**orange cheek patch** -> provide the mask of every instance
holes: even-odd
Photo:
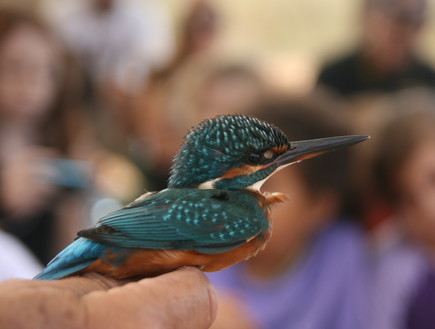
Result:
[[[222,176],[220,177],[225,178],[233,178],[239,176],[241,176],[253,173],[257,171],[263,167],[260,166],[245,165],[239,168],[233,168],[229,170]]]
[[[229,170],[223,175],[222,174],[221,178],[232,178],[245,175],[251,174],[268,167],[274,163],[270,163],[265,165],[260,166],[244,165],[243,167],[237,168],[233,168]]]

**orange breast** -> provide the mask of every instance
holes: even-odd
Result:
[[[223,269],[254,256],[259,250],[263,249],[271,233],[252,239],[243,245],[233,250],[218,254],[203,254],[195,251],[187,250],[163,250],[141,249],[135,249],[123,264],[117,267],[107,262],[100,259],[96,261],[80,272],[96,272],[106,274],[119,279],[137,276],[150,276],[160,274],[171,271],[182,266],[197,266],[202,270],[208,272],[217,271]]]

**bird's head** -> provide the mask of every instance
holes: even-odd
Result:
[[[355,144],[369,138],[365,136],[346,136],[325,138],[305,141],[289,142],[283,132],[275,126],[252,117],[241,115],[225,115],[204,121],[189,132],[186,136],[183,144],[175,157],[168,186],[172,188],[205,188],[238,189],[252,187],[258,190],[264,181],[275,172],[293,163],[317,156],[331,150]]]

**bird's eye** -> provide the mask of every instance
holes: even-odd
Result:
[[[256,153],[250,153],[247,158],[247,161],[251,164],[258,164],[260,162],[261,158],[260,154]]]
[[[263,153],[264,158],[269,160],[272,159],[273,155],[274,157],[274,153],[270,150],[267,151]]]

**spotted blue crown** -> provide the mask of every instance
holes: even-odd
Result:
[[[204,121],[186,135],[184,142],[174,159],[168,186],[172,188],[178,188],[197,187],[203,183],[220,177],[233,168],[239,168],[251,161],[250,157],[254,154],[258,154],[272,148],[287,145],[288,141],[284,133],[276,127],[258,119],[243,115],[226,115]],[[242,188],[253,181],[262,179],[262,177],[250,177],[250,179],[239,178],[231,181],[225,180],[217,184],[227,188]],[[262,172],[263,177],[267,177],[269,172]],[[270,168],[270,172],[277,168]]]

